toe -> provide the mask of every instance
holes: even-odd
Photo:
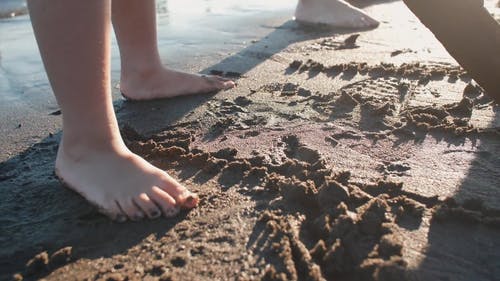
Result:
[[[363,21],[366,27],[377,27],[379,24],[380,23],[376,20],[370,17],[366,16],[364,16],[363,19]]]
[[[236,83],[234,81],[230,80],[228,81],[223,81],[222,87],[224,87],[221,89],[227,90],[235,87],[236,85]]]
[[[147,216],[151,219],[157,218],[161,215],[161,211],[158,207],[150,198],[147,194],[143,193],[133,199],[135,200],[134,201]]]
[[[199,201],[199,196],[195,193],[190,192],[189,190],[185,189],[183,193],[179,194],[175,199],[177,203],[177,206],[184,209],[190,209],[194,208],[198,205]]]
[[[175,201],[177,206],[181,208],[187,209],[191,209],[195,207],[198,203],[199,199],[197,194],[191,192],[168,175],[163,176],[163,181],[160,187],[172,197]]]
[[[187,209],[191,209],[197,206],[199,202],[199,198],[198,195],[189,191],[187,191],[180,200],[182,200],[183,204],[182,202],[181,207]]]
[[[222,77],[218,76],[203,76],[206,80],[214,89],[215,90],[225,90],[233,88],[236,85],[235,82],[227,78]]]
[[[144,217],[144,212],[134,203],[132,199],[126,199],[128,200],[118,201],[118,204],[122,211],[126,214],[129,219],[133,221],[137,221],[143,219]]]
[[[222,89],[226,90],[232,88],[236,86],[236,84],[233,80],[226,78],[218,76],[215,76],[215,80],[216,78],[219,82],[222,88]]]
[[[127,216],[121,209],[117,201],[113,201],[108,205],[100,207],[99,208],[99,212],[100,212],[108,217],[113,220],[119,222],[124,222],[127,220]]]
[[[176,202],[173,197],[168,194],[170,193],[168,193],[162,189],[156,186],[154,186],[151,191],[149,195],[152,200],[159,206],[162,211],[163,215],[166,217],[171,217],[175,216],[179,213],[180,209],[176,206]]]
[[[372,19],[368,20],[370,21],[370,27],[378,27],[380,25],[379,21]]]

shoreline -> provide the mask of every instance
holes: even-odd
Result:
[[[11,18],[27,14],[28,13],[26,1],[22,0],[4,0],[0,5],[0,20],[3,19]]]
[[[77,195],[62,187],[51,173],[59,136],[57,116],[49,115],[58,108],[33,108],[32,116],[48,116],[34,124],[46,124],[37,129],[20,126],[28,133],[6,134],[2,150],[13,137],[19,141],[18,151],[0,163],[0,190],[4,195],[0,204],[1,228],[0,279],[19,272],[28,279],[64,280],[71,277],[98,279],[143,279],[252,280],[266,278],[273,280],[310,278],[316,280],[344,277],[368,280],[391,280],[418,279],[491,280],[499,273],[495,266],[499,261],[500,175],[499,149],[500,111],[474,84],[427,29],[416,20],[401,2],[391,2],[366,8],[382,23],[378,29],[359,32],[336,30],[310,30],[284,18],[271,20],[270,24],[247,36],[255,41],[231,51],[232,55],[220,54],[186,66],[185,70],[217,71],[237,78],[237,88],[211,96],[198,95],[162,101],[138,102],[115,101],[118,117],[129,147],[201,194],[201,206],[173,220],[159,220],[121,224],[111,223]],[[359,34],[356,45],[346,49],[338,48],[352,34]],[[47,85],[37,85],[39,92],[47,91]],[[351,235],[338,234],[342,228]]]
[[[167,6],[168,1],[158,1],[158,35],[160,54],[166,64],[170,67],[188,72],[200,72],[247,47],[264,36],[277,25],[290,18],[293,13],[293,3],[281,0],[267,8],[264,1],[257,1],[249,10],[242,10],[240,5],[233,6],[229,0],[220,5],[220,10],[209,9],[215,3],[209,1],[193,11],[184,10],[175,3]],[[56,134],[61,128],[60,116],[51,114],[59,110],[46,76],[35,41],[28,15],[24,15],[0,20],[0,32],[3,40],[0,44],[0,83],[0,111],[4,115],[0,120],[0,161],[5,161],[27,149],[32,145],[48,137],[49,133]],[[112,42],[112,95],[118,107],[122,99],[117,87],[119,83],[119,55],[114,36]]]

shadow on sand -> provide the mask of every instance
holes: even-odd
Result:
[[[3,195],[0,200],[0,243],[3,247],[0,251],[0,279],[8,278],[17,272],[22,272],[27,261],[42,251],[50,253],[68,245],[72,245],[74,258],[87,258],[110,257],[116,254],[125,252],[151,234],[161,237],[179,222],[183,220],[183,216],[170,220],[135,222],[121,224],[112,222],[100,214],[80,196],[62,186],[54,175],[54,163],[61,132],[39,142],[17,156],[0,163],[0,191]],[[293,43],[328,36],[332,36],[350,32],[306,27],[302,27],[293,21],[289,21],[278,27],[257,44],[252,45],[206,69],[201,73],[208,73],[212,70],[232,71],[244,74]],[[212,99],[214,95],[194,95],[164,100],[137,102],[120,101],[116,106],[118,118],[136,128],[146,127],[151,131],[158,131],[175,124],[189,112]],[[35,277],[40,278],[49,272],[45,272]]]
[[[448,218],[444,220],[431,220],[427,237],[425,251],[425,255],[419,266],[412,272],[421,280],[497,280],[500,275],[500,245],[498,225],[487,225],[469,220],[465,217]],[[500,141],[497,135],[485,135],[477,138],[474,152],[475,156],[471,162],[466,176],[453,197],[454,200],[468,209],[482,214],[486,216],[491,215],[498,218],[500,207]],[[500,109],[497,105],[495,109],[495,125],[500,123]]]
[[[161,237],[179,222],[183,220],[182,216],[173,220],[164,220],[137,222],[122,224],[113,223],[101,215],[78,195],[62,187],[53,174],[53,164],[56,154],[60,134],[45,139],[18,155],[0,164],[0,191],[2,195],[0,201],[0,243],[3,247],[0,251],[0,279],[7,278],[16,272],[21,272],[27,260],[44,250],[51,253],[70,244],[73,248],[75,258],[89,258],[110,257],[116,254],[125,252],[152,234]],[[500,275],[500,243],[497,232],[481,225],[467,225],[460,222],[432,222],[428,236],[426,254],[419,268],[415,269],[417,276],[423,276],[421,280],[435,280],[437,275],[447,281],[449,276],[459,276],[464,280],[493,280]],[[300,27],[292,20],[278,27],[263,40],[202,71],[207,74],[210,70],[232,71],[244,74],[293,43],[325,36],[333,36],[348,32],[312,30]],[[172,99],[146,102],[123,102],[118,105],[119,117],[134,127],[151,126],[157,124],[152,130],[159,130],[176,123],[189,112],[210,100],[214,96],[206,95],[197,95]],[[479,151],[487,151],[488,155],[482,155],[472,162],[467,176],[455,197],[460,198],[479,193],[492,195],[494,201],[499,202],[500,173],[499,142],[497,138],[480,138]],[[457,264],[462,264],[463,272],[455,272]],[[483,256],[484,260],[473,260],[469,257]],[[446,267],[449,260],[453,260],[453,268]],[[485,264],[497,266],[485,269]],[[135,115],[141,118],[131,118]],[[153,113],[152,107],[157,108]],[[496,118],[500,118],[497,111]]]

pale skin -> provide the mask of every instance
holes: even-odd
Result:
[[[165,172],[153,166],[127,148],[122,140],[112,104],[110,85],[110,37],[112,20],[120,51],[121,63],[121,78],[120,89],[126,98],[136,100],[146,100],[217,91],[234,87],[234,82],[216,77],[208,77],[180,72],[164,67],[160,59],[157,46],[155,0],[85,0],[29,0],[28,4],[35,33],[44,64],[54,93],[63,113],[63,135],[55,163],[56,173],[63,183],[83,196],[111,218],[120,221],[159,217],[162,213],[165,217],[174,217],[182,209],[194,208],[198,203],[198,196],[191,192]],[[299,0],[296,12],[297,19],[308,23],[310,19],[321,19],[323,23],[340,26],[361,27],[377,24],[361,11],[342,1],[330,0]],[[325,14],[325,8],[333,13]]]
[[[377,27],[380,23],[371,17],[362,10],[357,8],[342,0],[299,0],[295,12],[295,19],[299,22],[318,24],[317,23],[328,25],[333,27],[348,28],[360,29]]]
[[[55,164],[56,174],[68,187],[78,192],[111,218],[120,221],[159,217],[162,213],[166,217],[176,216],[180,210],[194,208],[198,203],[198,197],[162,170],[155,167],[128,149],[121,138],[111,99],[110,63],[111,19],[117,35],[121,58],[121,90],[126,97],[137,100],[163,98],[198,93],[207,93],[234,87],[234,82],[215,77],[206,77],[174,71],[163,66],[159,57],[156,40],[155,0],[84,0],[30,0],[28,3],[33,26],[47,74],[59,105],[63,113],[63,134]]]

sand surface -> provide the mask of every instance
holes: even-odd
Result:
[[[500,110],[475,84],[400,1],[370,6],[365,8],[382,23],[377,30],[358,32],[304,28],[291,21],[284,21],[273,27],[271,32],[235,54],[207,67],[204,71],[233,77],[239,83],[235,89],[214,95],[185,97],[166,101],[138,102],[118,102],[117,110],[124,138],[131,149],[170,173],[201,196],[200,206],[174,220],[159,220],[120,224],[109,221],[77,195],[63,188],[53,175],[53,163],[60,133],[55,133],[0,163],[0,280],[13,278],[62,280],[500,280]],[[499,8],[492,8],[492,12],[499,16]],[[495,1],[486,1],[491,8]]]

